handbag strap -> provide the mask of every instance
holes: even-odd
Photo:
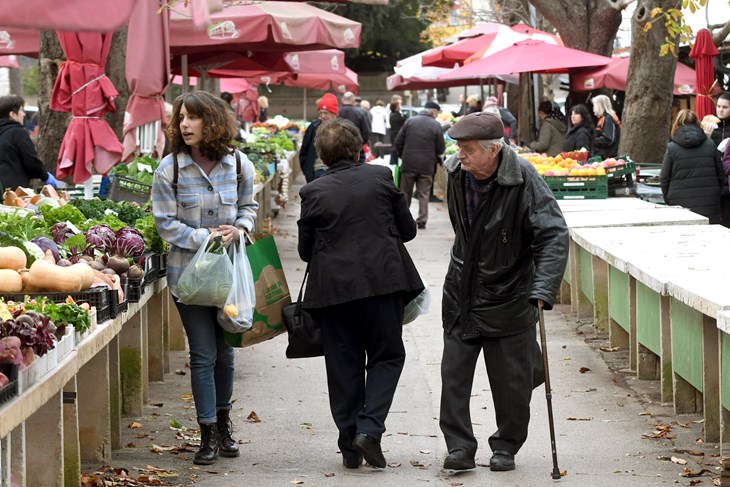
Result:
[[[308,262],[298,296],[296,304],[295,313],[297,315],[301,315],[302,303],[303,293],[305,285],[309,272],[309,267],[310,263]]]

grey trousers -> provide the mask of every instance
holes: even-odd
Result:
[[[503,450],[516,454],[527,439],[532,389],[545,381],[541,350],[536,340],[536,331],[534,327],[522,333],[505,337],[464,340],[460,335],[460,324],[456,324],[451,334],[444,334],[444,349],[441,368],[442,386],[440,424],[449,452],[464,448],[470,455],[475,455],[478,445],[473,430],[470,413],[470,402],[475,369],[479,355],[483,352],[493,400],[497,430],[488,440],[492,450]]]
[[[410,208],[411,200],[415,196],[419,203],[419,208],[418,215],[416,219],[416,223],[426,225],[428,218],[428,207],[430,190],[433,182],[433,175],[425,175],[408,172],[401,172],[400,177],[400,188],[406,197],[407,204]],[[414,191],[414,184],[415,186],[415,194]]]

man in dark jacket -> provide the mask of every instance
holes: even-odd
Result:
[[[445,150],[445,144],[441,125],[435,120],[440,110],[440,106],[432,100],[425,104],[424,112],[405,121],[395,140],[395,148],[402,161],[400,176],[400,189],[405,194],[409,208],[415,190],[415,196],[419,203],[419,211],[416,221],[419,229],[425,229],[428,217],[428,205],[430,192],[436,167],[441,161],[441,157]]]
[[[324,166],[319,159],[316,150],[314,143],[315,138],[318,127],[323,123],[338,118],[339,105],[335,96],[330,93],[326,93],[317,103],[319,118],[311,122],[304,134],[301,145],[299,154],[300,166],[305,177],[307,183],[311,182],[324,172]]]
[[[364,145],[368,139],[369,141],[370,133],[369,125],[366,112],[355,104],[356,96],[350,91],[344,93],[341,99],[341,105],[339,111],[339,118],[350,120],[360,131]],[[365,160],[365,150],[361,151],[359,162],[364,164]]]
[[[444,333],[444,348],[441,368],[442,386],[440,424],[449,452],[444,464],[444,469],[463,470],[475,468],[475,456],[478,444],[473,432],[469,406],[475,369],[479,355],[483,352],[493,397],[497,430],[488,440],[493,453],[489,468],[495,472],[515,469],[514,457],[527,438],[532,389],[543,382],[542,356],[535,337],[538,307],[551,310],[565,270],[568,253],[568,230],[561,211],[546,183],[530,163],[519,156],[503,142],[504,128],[498,115],[484,112],[466,115],[449,130],[448,135],[457,141],[459,152],[445,163],[448,174],[448,206],[455,237],[443,290],[442,314]]]
[[[29,180],[35,178],[40,179],[45,183],[56,186],[56,181],[53,175],[46,171],[38,156],[34,145],[23,125],[25,113],[24,108],[25,102],[22,97],[15,95],[0,96],[0,187],[8,189],[14,189],[19,186],[29,187]]]

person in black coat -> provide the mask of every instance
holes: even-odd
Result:
[[[338,442],[345,468],[359,468],[364,458],[372,467],[385,468],[386,464],[380,445],[385,423],[405,360],[405,349],[402,339],[403,307],[423,290],[424,286],[403,243],[416,237],[416,225],[410,214],[403,195],[394,185],[391,170],[387,167],[356,163],[363,142],[357,128],[350,121],[340,119],[321,124],[315,142],[319,156],[328,168],[323,176],[300,189],[301,209],[298,249],[300,257],[308,263],[309,273],[303,305],[321,326],[331,411],[339,432]]]
[[[398,153],[395,147],[395,141],[400,130],[404,124],[406,119],[401,112],[401,100],[400,97],[394,98],[390,105],[389,126],[390,124],[389,135],[392,147],[391,154],[390,165],[398,165]]]
[[[613,109],[610,99],[605,95],[599,95],[593,98],[593,111],[598,120],[596,127],[594,143],[594,153],[603,157],[604,159],[617,156],[619,148],[621,131],[621,125],[618,116]]]
[[[341,99],[341,104],[339,114],[340,118],[349,120],[358,127],[364,144],[366,144],[370,136],[370,125],[367,119],[367,112],[359,107],[355,105],[356,96],[350,91],[344,93]],[[365,162],[365,149],[363,146],[358,161],[361,162]]]
[[[672,139],[668,144],[660,174],[661,187],[665,202],[670,205],[679,205],[707,217],[711,223],[721,223],[721,212],[720,199],[725,176],[721,161],[722,155],[700,126],[699,119],[695,112],[686,109],[679,112],[672,128]]]
[[[571,108],[571,126],[566,134],[563,149],[566,152],[579,151],[584,147],[588,152],[588,158],[592,157],[593,153],[594,137],[594,128],[592,118],[586,106],[582,104],[578,104]]]
[[[28,133],[23,126],[25,114],[24,108],[25,102],[23,98],[17,95],[8,95],[0,97],[0,188],[15,190],[19,186],[28,187],[31,179],[36,178],[41,180],[45,183],[56,187],[56,178],[44,168],[43,163],[39,158],[34,145]]]
[[[299,156],[300,166],[307,182],[308,183],[316,179],[321,171],[320,167],[321,163],[318,158],[314,143],[317,129],[324,122],[332,120],[338,117],[339,105],[336,97],[332,93],[327,93],[317,102],[319,118],[311,122],[305,131],[300,148]]]

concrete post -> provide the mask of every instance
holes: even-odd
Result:
[[[84,461],[98,461],[107,462],[111,460],[110,394],[109,373],[109,361],[108,348],[104,347],[83,366],[79,370],[77,375],[78,385],[79,440],[81,445],[80,451],[81,457]]]
[[[154,294],[147,303],[145,307],[147,311],[148,337],[148,358],[147,362],[149,371],[149,381],[162,381],[164,373],[164,324],[165,314],[163,310],[165,301],[163,297],[163,293],[159,292]]]
[[[79,438],[78,408],[77,383],[77,378],[75,375],[66,385],[63,389],[63,393],[68,394],[70,398],[74,398],[72,403],[69,398],[69,401],[63,403],[63,426],[64,448],[64,483],[65,487],[78,487],[81,474],[81,462]]]
[[[25,450],[32,453],[26,455],[26,486],[57,486],[64,485],[64,469],[62,397],[60,390],[46,403],[25,421],[26,439]]]
[[[703,314],[702,324],[703,332],[703,400],[705,441],[715,443],[720,441],[720,397],[719,393],[720,387],[720,357],[719,353],[720,339],[716,319]]]
[[[121,398],[123,416],[141,416],[143,409],[143,355],[142,350],[143,346],[142,329],[142,311],[140,310],[124,324],[118,338],[119,342],[119,365],[121,384],[121,389],[124,393]]]

